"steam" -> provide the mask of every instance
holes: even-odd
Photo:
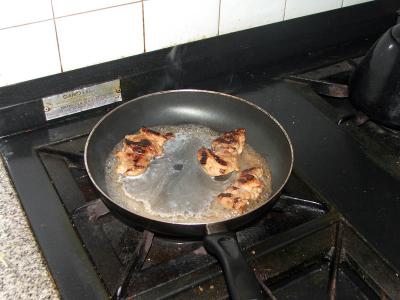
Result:
[[[159,89],[162,90],[183,88],[183,60],[186,50],[186,45],[178,45],[174,46],[166,56],[166,62],[165,73],[162,78],[161,76]]]

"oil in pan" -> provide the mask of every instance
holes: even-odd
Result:
[[[196,157],[197,150],[203,146],[209,147],[211,143],[220,133],[203,126],[195,125],[181,125],[177,126],[158,126],[150,129],[163,133],[172,132],[176,137],[165,143],[163,156],[152,161],[145,173],[138,176],[122,176],[116,173],[116,161],[115,154],[122,146],[122,141],[117,145],[107,159],[106,167],[107,189],[112,199],[116,199],[121,206],[138,214],[145,216],[150,215],[164,221],[168,218],[171,222],[194,223],[204,223],[213,222],[230,218],[235,215],[234,211],[224,208],[215,201],[217,195],[225,190],[236,179],[234,174],[224,181],[217,181],[206,174],[200,167]],[[239,160],[240,170],[258,165],[264,169],[265,179],[265,186],[263,194],[255,205],[269,196],[271,188],[270,173],[266,161],[247,144]]]

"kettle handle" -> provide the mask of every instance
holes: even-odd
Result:
[[[400,9],[396,11],[397,15],[397,24],[400,24]]]

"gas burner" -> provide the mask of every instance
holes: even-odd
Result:
[[[316,94],[308,98],[311,102],[329,117],[332,121],[352,135],[352,137],[360,143],[363,150],[375,163],[388,173],[396,178],[400,178],[400,132],[396,130],[377,123],[372,120],[365,114],[354,107],[350,101],[348,84],[355,68],[362,59],[362,56],[354,59],[348,60],[329,66],[297,75],[292,75],[285,78],[290,82],[300,83],[311,88]]]

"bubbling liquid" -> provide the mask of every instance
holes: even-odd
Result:
[[[163,133],[172,132],[175,137],[164,144],[164,153],[162,157],[154,159],[143,174],[136,176],[124,176],[117,174],[115,153],[122,148],[123,140],[117,144],[107,159],[105,171],[106,177],[107,191],[109,195],[117,204],[130,211],[148,218],[169,222],[190,223],[207,223],[226,220],[239,214],[235,211],[225,208],[216,201],[217,195],[225,190],[235,179],[235,173],[224,181],[217,181],[205,173],[200,166],[196,156],[197,150],[203,146],[210,147],[212,141],[221,134],[207,127],[196,125],[180,125],[178,126],[157,126],[150,129]],[[262,167],[264,171],[263,181],[265,186],[262,195],[247,208],[251,210],[267,200],[271,192],[271,175],[266,161],[252,148],[247,143],[239,159],[239,165],[241,170],[252,167]]]

